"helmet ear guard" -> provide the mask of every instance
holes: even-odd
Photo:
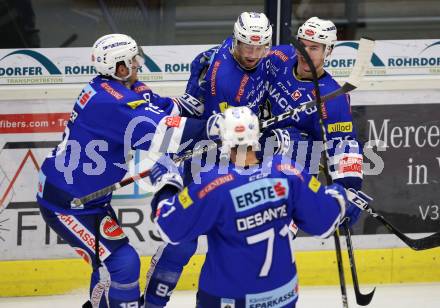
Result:
[[[131,37],[123,34],[110,34],[99,38],[94,44],[92,48],[92,63],[99,74],[106,76],[110,76],[118,80],[125,81],[129,79],[132,74],[133,59],[134,57],[141,67],[144,58],[142,50]],[[129,72],[127,76],[121,78],[121,77],[116,76],[116,69],[119,62],[124,63]]]
[[[297,34],[297,39],[302,39],[318,43],[325,45],[325,51],[324,56],[325,58],[329,56],[337,40],[337,31],[336,27],[332,21],[328,20],[324,20],[317,17],[310,17],[304,24],[299,27]]]

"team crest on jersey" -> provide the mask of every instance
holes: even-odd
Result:
[[[295,101],[297,101],[300,97],[301,99],[302,95],[301,93],[298,89],[294,91],[291,95],[292,99]]]
[[[166,118],[165,122],[166,126],[171,127],[179,127],[180,125],[181,117],[177,116],[170,116]]]
[[[87,104],[96,93],[96,92],[91,85],[87,85],[82,91],[79,96],[76,102],[77,105],[82,109],[84,109]]]
[[[101,222],[100,226],[100,230],[103,237],[110,240],[118,240],[123,238],[126,237],[126,236],[122,229],[114,219],[109,216],[106,216]]]

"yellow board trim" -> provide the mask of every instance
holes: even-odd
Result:
[[[74,259],[0,261],[0,297],[14,296],[49,295],[68,293],[76,289],[87,289],[89,284],[90,266],[80,258]],[[440,248],[422,251],[414,251],[408,248],[398,248],[394,249],[375,249],[355,250],[359,282],[366,284],[406,283],[425,282],[440,282]],[[335,285],[339,284],[335,255],[335,251],[315,251],[311,252],[299,252],[295,253],[300,284],[309,286],[322,285]],[[205,257],[204,255],[194,255],[187,265],[177,286],[178,290],[196,289],[198,285],[198,276]],[[145,276],[152,257],[141,257],[141,273],[140,282],[142,291],[145,285]],[[352,283],[347,254],[344,250],[343,254],[345,271],[347,282]]]

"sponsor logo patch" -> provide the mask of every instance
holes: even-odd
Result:
[[[339,173],[349,173],[353,172],[358,173],[362,173],[362,166],[363,160],[362,158],[354,157],[344,157],[339,160],[339,167],[338,169]]]
[[[193,203],[193,201],[189,195],[188,188],[186,187],[179,193],[178,198],[178,199],[184,209],[185,209],[192,205]]]
[[[217,178],[206,185],[198,192],[198,198],[200,199],[204,198],[207,194],[224,184],[233,180],[234,180],[234,176],[232,174],[228,174]]]
[[[221,63],[222,62],[218,60],[214,62],[213,69],[212,71],[210,81],[211,79],[211,95],[215,96],[216,94],[216,75],[218,71],[219,67]]]
[[[237,93],[235,97],[235,101],[239,103],[244,93],[244,90],[249,80],[249,76],[246,74],[244,74],[240,82],[240,86]]]
[[[341,132],[351,132],[353,131],[353,127],[352,122],[339,122],[332,124],[328,124],[327,128],[328,132],[328,133]]]
[[[171,117],[167,117],[165,123],[168,127],[179,127],[180,125],[181,117],[177,116],[169,116]]]
[[[261,37],[257,35],[254,35],[250,37],[251,41],[257,42],[261,40]]]
[[[288,56],[281,51],[279,50],[271,50],[269,53],[269,55],[274,55],[281,59],[284,63],[285,62],[288,60]]]
[[[75,250],[78,255],[83,258],[83,260],[89,264],[91,264],[91,259],[89,254],[83,249],[78,247],[74,247]]]
[[[121,94],[112,87],[106,82],[103,83],[102,82],[100,86],[107,92],[118,100],[122,99],[123,97],[123,95]]]
[[[128,102],[127,104],[131,109],[135,109],[140,105],[144,104],[147,102],[144,100],[135,100],[137,101]]]
[[[297,101],[302,95],[300,91],[299,90],[295,90],[291,95],[292,99],[295,101]]]
[[[307,29],[303,32],[308,36],[311,36],[315,35],[315,32],[311,29]]]
[[[258,206],[267,202],[272,202],[287,198],[289,190],[287,179],[283,178],[264,178],[238,187],[229,191],[232,197],[235,209],[238,212],[244,211]]]
[[[245,126],[241,125],[237,125],[234,130],[235,132],[240,133],[245,131]]]
[[[87,247],[92,251],[95,251],[95,235],[86,228],[75,216],[71,215],[57,215],[58,219],[64,226],[66,228],[76,237]],[[109,250],[101,241],[99,244],[99,255],[101,258],[101,260],[105,260],[110,254]]]
[[[321,185],[321,183],[315,178],[317,177],[312,176],[308,184],[309,189],[316,193],[319,189]]]
[[[304,177],[302,176],[301,171],[297,169],[297,168],[290,164],[278,164],[276,167],[277,170],[284,173],[285,174],[290,175],[288,174],[294,175],[300,178],[302,182],[303,180],[304,182]]]
[[[76,102],[81,109],[83,109],[94,95],[96,94],[96,91],[90,86],[92,85],[87,85],[82,91],[79,96]]]
[[[101,234],[102,234],[104,238],[111,240],[118,240],[123,238],[126,237],[126,236],[122,229],[114,219],[109,216],[105,216],[101,222],[100,227]]]

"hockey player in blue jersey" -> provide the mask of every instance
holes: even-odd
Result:
[[[362,165],[363,159],[361,147],[356,139],[356,133],[353,123],[349,95],[342,95],[323,103],[323,121],[329,145],[329,169],[332,180],[348,188],[360,189],[362,181]],[[271,107],[271,111],[274,116],[295,108],[306,102],[315,98],[314,89],[311,70],[304,58],[299,52],[289,45],[276,46],[269,56],[268,67],[269,75],[265,83],[267,99]],[[337,39],[337,31],[335,26],[331,21],[313,17],[305,22],[298,30],[297,37],[302,44],[312,60],[317,72],[321,96],[337,90],[340,86],[324,68],[326,58],[331,54]],[[321,130],[319,123],[319,114],[316,106],[278,123],[278,127],[293,126],[308,134],[313,141],[322,141]],[[321,146],[316,156],[310,153],[311,146],[308,151],[299,152],[295,160],[302,163],[313,174],[318,173]]]
[[[198,139],[206,137],[206,121],[180,117],[181,114],[201,113],[201,103],[185,95],[174,100],[156,95],[144,84],[137,80],[137,70],[142,61],[141,50],[130,36],[119,34],[110,34],[98,39],[93,46],[92,57],[93,64],[99,73],[82,91],[75,104],[63,136],[63,140],[45,160],[41,168],[37,198],[42,216],[48,225],[93,266],[90,289],[90,301],[83,307],[138,307],[140,294],[138,281],[140,268],[139,257],[119,225],[114,212],[110,204],[111,194],[102,197],[80,206],[71,203],[73,198],[83,196],[121,180],[128,171],[129,151],[137,149],[161,153],[165,152],[176,153],[183,142],[193,143]]]
[[[225,172],[218,164],[209,173],[204,173],[200,184],[192,183],[183,189],[183,181],[176,169],[159,162],[153,167],[150,179],[158,190],[151,204],[156,215],[155,223],[163,239],[172,245],[192,240],[205,233],[208,239],[208,251],[200,276],[197,297],[197,308],[233,307],[238,308],[270,307],[274,308],[295,307],[298,296],[298,280],[292,243],[293,237],[288,227],[292,218],[303,231],[316,236],[328,237],[345,217],[351,218],[355,205],[349,203],[342,187],[337,184],[325,187],[314,177],[301,170],[294,161],[275,154],[272,160],[258,161],[255,151],[259,140],[259,119],[246,107],[238,107],[225,110],[224,119],[220,124],[220,134],[222,142],[222,152],[229,153],[231,161]]]
[[[234,24],[233,37],[226,39],[220,47],[216,49],[210,60],[210,64],[205,76],[199,76],[199,67],[196,72],[192,73],[186,91],[202,101],[204,106],[204,112],[201,116],[202,119],[216,119],[215,115],[220,113],[232,106],[246,106],[263,116],[264,111],[260,112],[259,107],[265,91],[264,84],[265,68],[263,63],[270,49],[272,37],[272,29],[269,21],[263,13],[243,12]],[[166,244],[160,247],[153,257],[147,277],[147,284],[145,292],[146,308],[153,308],[164,307],[176,285],[184,266],[196,251],[197,241],[195,240],[178,246],[171,246]],[[195,174],[199,174],[200,163],[188,161],[185,170],[185,183],[189,183]],[[278,129],[266,135],[274,138],[277,144],[284,144],[283,138],[290,138],[290,134],[286,135],[285,130]],[[203,57],[199,56],[197,60],[193,60],[192,67]],[[204,169],[213,167],[204,163]],[[275,151],[280,151],[281,147],[277,146]],[[199,84],[199,80],[203,83],[202,88]]]

